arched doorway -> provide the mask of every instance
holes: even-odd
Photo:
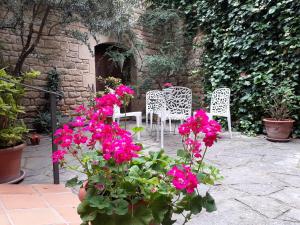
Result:
[[[105,78],[110,76],[115,77],[121,79],[123,84],[130,85],[135,85],[135,62],[134,58],[132,54],[128,54],[128,50],[115,43],[103,43],[95,46],[95,57],[96,87],[96,91],[104,91],[104,85],[103,81],[98,78]]]

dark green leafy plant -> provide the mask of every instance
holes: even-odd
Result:
[[[141,24],[148,30],[155,34],[158,51],[156,54],[149,55],[144,58],[144,62],[148,70],[148,75],[142,85],[142,89],[146,90],[151,88],[154,85],[163,88],[163,84],[170,81],[176,85],[182,83],[184,77],[188,75],[186,71],[186,66],[187,54],[186,43],[188,40],[184,38],[183,33],[184,27],[179,16],[176,11],[171,9],[156,8],[147,10],[145,14],[143,14],[140,20]]]
[[[249,134],[262,133],[262,117],[265,113],[265,107],[261,104],[264,97],[271,98],[270,88],[279,88],[286,79],[290,79],[290,91],[293,96],[300,96],[300,25],[300,2],[288,0],[269,1],[257,0],[252,1],[226,0],[194,0],[190,1],[182,0],[152,0],[153,7],[160,7],[177,10],[185,19],[188,35],[194,35],[200,30],[206,34],[203,43],[205,50],[203,57],[203,64],[206,80],[205,86],[208,98],[214,89],[225,86],[230,88],[232,93],[231,111],[237,129]],[[291,118],[297,120],[295,134],[300,136],[299,108],[293,104],[289,109]]]
[[[282,82],[282,83],[280,87],[271,86],[268,88],[269,90],[268,94],[264,94],[266,95],[262,98],[262,104],[265,110],[267,115],[276,120],[283,120],[290,119],[291,117],[291,110],[295,110],[296,109],[300,110],[300,96],[296,96],[294,93],[294,87],[293,83],[289,80],[286,80]]]
[[[45,108],[40,111],[38,111],[36,116],[34,119],[33,124],[35,129],[39,132],[50,133],[51,129],[51,115],[49,109],[50,111],[50,94],[46,93],[45,94],[45,98],[47,101],[46,105],[42,107],[44,107]],[[61,74],[54,66],[54,68],[47,72],[47,90],[53,92],[57,93],[62,95],[63,94],[61,90]],[[59,127],[60,121],[59,123],[59,119],[63,116],[61,112],[58,111],[56,117],[57,115],[57,124]],[[58,104],[62,97],[58,96],[57,95],[56,104]]]
[[[24,136],[27,132],[26,126],[23,122],[19,120],[19,114],[24,113],[23,108],[20,104],[20,100],[24,93],[24,88],[20,84],[24,79],[17,79],[6,73],[5,69],[1,69],[0,72],[0,148],[11,147],[9,146],[14,146],[24,141]],[[33,71],[28,73],[24,74],[23,78],[35,77],[40,73]]]
[[[200,110],[185,123],[178,128],[182,139],[183,149],[178,150],[176,159],[166,155],[163,150],[154,152],[143,151],[142,143],[135,143],[132,134],[119,126],[119,124],[111,122],[111,113],[116,104],[120,105],[120,100],[125,106],[132,97],[133,91],[127,86],[119,84],[114,93],[110,93],[94,99],[95,103],[91,107],[79,106],[76,110],[78,114],[75,120],[57,130],[54,142],[58,144],[60,150],[53,153],[52,158],[54,163],[59,163],[63,167],[84,174],[81,181],[74,177],[66,184],[70,186],[84,184],[80,192],[86,190],[86,195],[81,197],[82,201],[78,207],[78,213],[82,220],[82,225],[108,225],[145,225],[154,224],[171,225],[177,221],[171,219],[174,214],[181,214],[185,219],[183,224],[190,220],[192,216],[199,213],[205,208],[208,213],[216,210],[215,201],[209,194],[201,195],[198,190],[200,183],[206,185],[214,185],[216,180],[220,180],[219,170],[213,166],[206,164],[204,160],[207,150],[215,143],[218,134],[221,130],[221,126],[215,121],[209,119],[205,111]],[[143,129],[135,127],[132,132],[137,133]],[[86,128],[83,124],[89,124]]]

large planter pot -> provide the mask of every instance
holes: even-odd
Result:
[[[21,160],[23,149],[27,146],[24,143],[13,147],[4,148],[0,149],[0,184],[3,183],[14,183],[18,182],[23,179],[25,175],[24,171],[21,170]]]
[[[294,120],[290,119],[280,121],[272,119],[273,118],[265,118],[263,120],[266,130],[267,135],[267,139],[271,141],[285,142],[290,140],[290,137],[293,127]]]

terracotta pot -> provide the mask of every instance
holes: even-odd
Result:
[[[82,202],[84,199],[87,193],[87,189],[86,191],[88,185],[88,181],[84,181],[82,186],[79,190],[78,195],[79,200]]]
[[[30,137],[30,141],[32,145],[39,145],[40,141],[40,136],[36,133],[32,133]]]
[[[13,147],[5,148],[0,149],[0,183],[7,183],[17,179],[20,178],[21,174],[21,168],[20,170],[21,165],[21,161],[22,153],[23,149],[27,146],[24,143]]]
[[[290,140],[290,136],[293,129],[293,124],[295,121],[291,119],[284,120],[280,121],[275,120],[271,118],[264,118],[263,121],[266,129],[267,135],[267,139],[271,141],[281,141],[283,142],[288,141]]]

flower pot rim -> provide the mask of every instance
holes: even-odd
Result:
[[[24,142],[22,142],[18,144],[17,145],[8,147],[0,148],[0,152],[3,151],[14,151],[25,148],[26,147],[26,143]]]
[[[282,123],[291,122],[289,123],[293,123],[296,121],[292,119],[291,119],[275,120],[277,119],[271,118],[263,118],[263,121],[266,122]]]

